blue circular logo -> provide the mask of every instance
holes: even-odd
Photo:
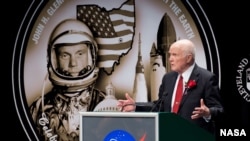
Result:
[[[132,135],[126,131],[122,130],[114,130],[112,131],[108,134],[107,135],[104,139],[104,141],[136,141]]]

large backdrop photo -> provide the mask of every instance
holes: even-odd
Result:
[[[224,112],[216,123],[216,141],[231,139],[246,140],[250,137],[250,53],[247,34],[249,27],[246,22],[247,14],[246,2],[241,4],[220,2],[213,0],[159,0],[155,1],[133,0],[108,0],[104,1],[94,0],[63,1],[51,0],[40,1],[36,0],[25,0],[8,4],[9,9],[17,9],[7,15],[7,28],[11,27],[9,33],[5,34],[7,41],[7,69],[8,78],[5,82],[8,93],[8,101],[5,101],[4,111],[5,123],[8,139],[13,140],[17,139],[25,141],[44,140],[79,140],[79,112],[87,111],[100,112],[121,112],[114,104],[119,99],[125,99],[125,93],[131,94],[135,102],[147,104],[157,100],[162,77],[165,73],[170,72],[170,64],[166,61],[168,57],[167,51],[172,43],[181,39],[190,39],[196,46],[196,64],[212,72],[217,75]],[[58,60],[66,62],[70,52],[75,56],[76,62],[82,66],[78,74],[70,74],[65,69],[57,67],[64,64]],[[74,46],[76,49],[65,48],[61,50],[62,46]],[[85,48],[80,53],[76,48]],[[51,122],[50,126],[45,126],[47,122]],[[68,52],[58,57],[61,52]],[[82,60],[77,62],[77,58]],[[5,54],[5,48],[2,53]]]

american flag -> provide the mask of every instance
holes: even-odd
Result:
[[[114,70],[115,65],[119,64],[119,61],[122,56],[127,54],[132,47],[132,43],[134,35],[135,19],[135,11],[134,0],[128,0],[121,5],[119,9],[113,9],[108,11],[104,8],[97,5],[77,5],[77,19],[84,22],[90,29],[93,33],[94,38],[95,38],[98,45],[98,60],[97,65],[99,68],[103,68],[106,73],[110,75]]]

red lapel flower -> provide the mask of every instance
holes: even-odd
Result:
[[[188,90],[194,88],[197,84],[195,80],[189,80],[185,85],[185,90],[184,95],[186,95]]]
[[[186,88],[189,89],[193,88],[197,85],[195,80],[189,80],[187,84],[186,83]]]

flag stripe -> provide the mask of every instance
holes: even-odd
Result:
[[[132,33],[133,28],[128,27],[124,24],[117,26],[116,26],[113,28],[117,31],[117,35],[119,36],[122,36],[127,34]]]
[[[118,60],[111,60],[107,61],[100,61],[98,64],[99,67],[100,65],[100,68],[107,68],[105,67],[109,68],[113,68],[113,64],[115,63],[119,63]],[[108,67],[109,66],[111,67]]]
[[[125,43],[120,43],[118,47],[116,44],[104,45],[103,46],[103,47],[98,49],[99,51],[103,50],[103,49],[112,51],[113,50],[117,50],[126,51],[124,52],[128,51],[129,48],[127,48],[128,44],[130,44],[130,42],[123,42]],[[100,53],[99,55],[101,55]]]
[[[130,19],[128,18],[133,18],[134,16],[134,12],[133,11],[119,10],[112,10],[114,11],[110,11],[110,14],[109,12],[111,20],[115,20],[115,18],[122,17],[123,20],[124,18],[126,22],[126,18]]]
[[[101,49],[108,49],[112,50],[113,49],[115,50],[121,48],[119,49],[124,49],[123,45],[124,46],[125,43],[128,46],[130,46],[131,42],[131,37],[133,37],[133,34],[129,34],[121,37],[113,38],[96,38],[97,43],[98,43],[103,47],[98,48]],[[102,42],[102,44],[99,43]],[[126,48],[128,48],[127,46]]]
[[[104,55],[109,55],[110,53],[110,55],[114,54],[119,55],[127,51],[127,49],[123,50],[109,50],[101,49],[103,50],[98,50],[99,55],[98,53],[99,56]]]
[[[101,56],[99,56],[98,60],[101,61],[115,60],[118,60],[119,59],[119,55],[105,55],[105,57]]]

